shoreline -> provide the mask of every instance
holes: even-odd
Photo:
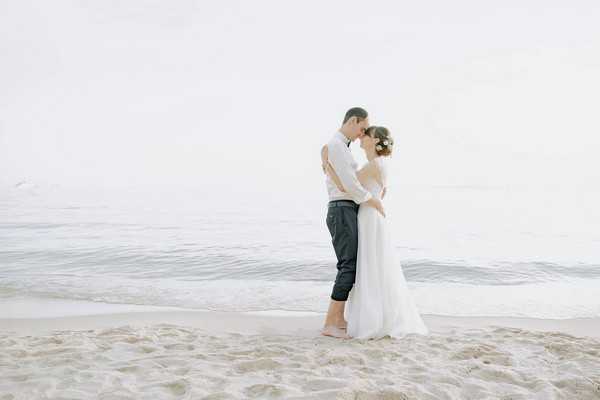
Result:
[[[139,327],[158,324],[168,324],[200,329],[212,334],[273,335],[286,335],[306,337],[318,336],[325,315],[317,312],[299,312],[276,310],[241,312],[232,312],[188,309],[176,307],[168,307],[102,303],[72,300],[33,298],[0,299],[0,332],[20,335],[47,334],[55,331],[104,329],[119,326]],[[432,333],[448,333],[455,329],[473,329],[493,327],[502,327],[547,332],[557,332],[575,336],[600,338],[600,318],[545,319],[524,317],[464,316],[451,316],[423,314],[423,318]]]

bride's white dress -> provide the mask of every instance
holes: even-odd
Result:
[[[396,256],[387,221],[377,210],[369,206],[360,206],[358,213],[358,247],[356,281],[346,304],[347,334],[355,338],[377,338],[385,336],[398,337],[411,333],[428,334],[427,329],[410,294],[401,266]],[[374,178],[366,182],[362,185],[375,197],[380,199],[383,188]],[[383,157],[377,157],[373,161],[380,170],[384,186],[387,178],[387,160]]]

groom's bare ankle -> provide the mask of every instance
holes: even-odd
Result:
[[[337,338],[347,339],[350,338],[345,331],[335,326],[325,326],[321,332],[321,335],[326,336]]]

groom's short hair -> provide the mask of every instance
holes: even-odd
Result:
[[[359,122],[367,118],[368,114],[366,110],[362,108],[358,107],[354,107],[349,109],[346,113],[343,122],[344,125],[351,117],[356,117]]]

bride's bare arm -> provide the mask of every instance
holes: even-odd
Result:
[[[345,190],[338,176],[328,160],[328,150],[326,145],[322,147],[321,154],[322,168],[325,173],[329,175],[333,181],[340,191],[345,192]]]

